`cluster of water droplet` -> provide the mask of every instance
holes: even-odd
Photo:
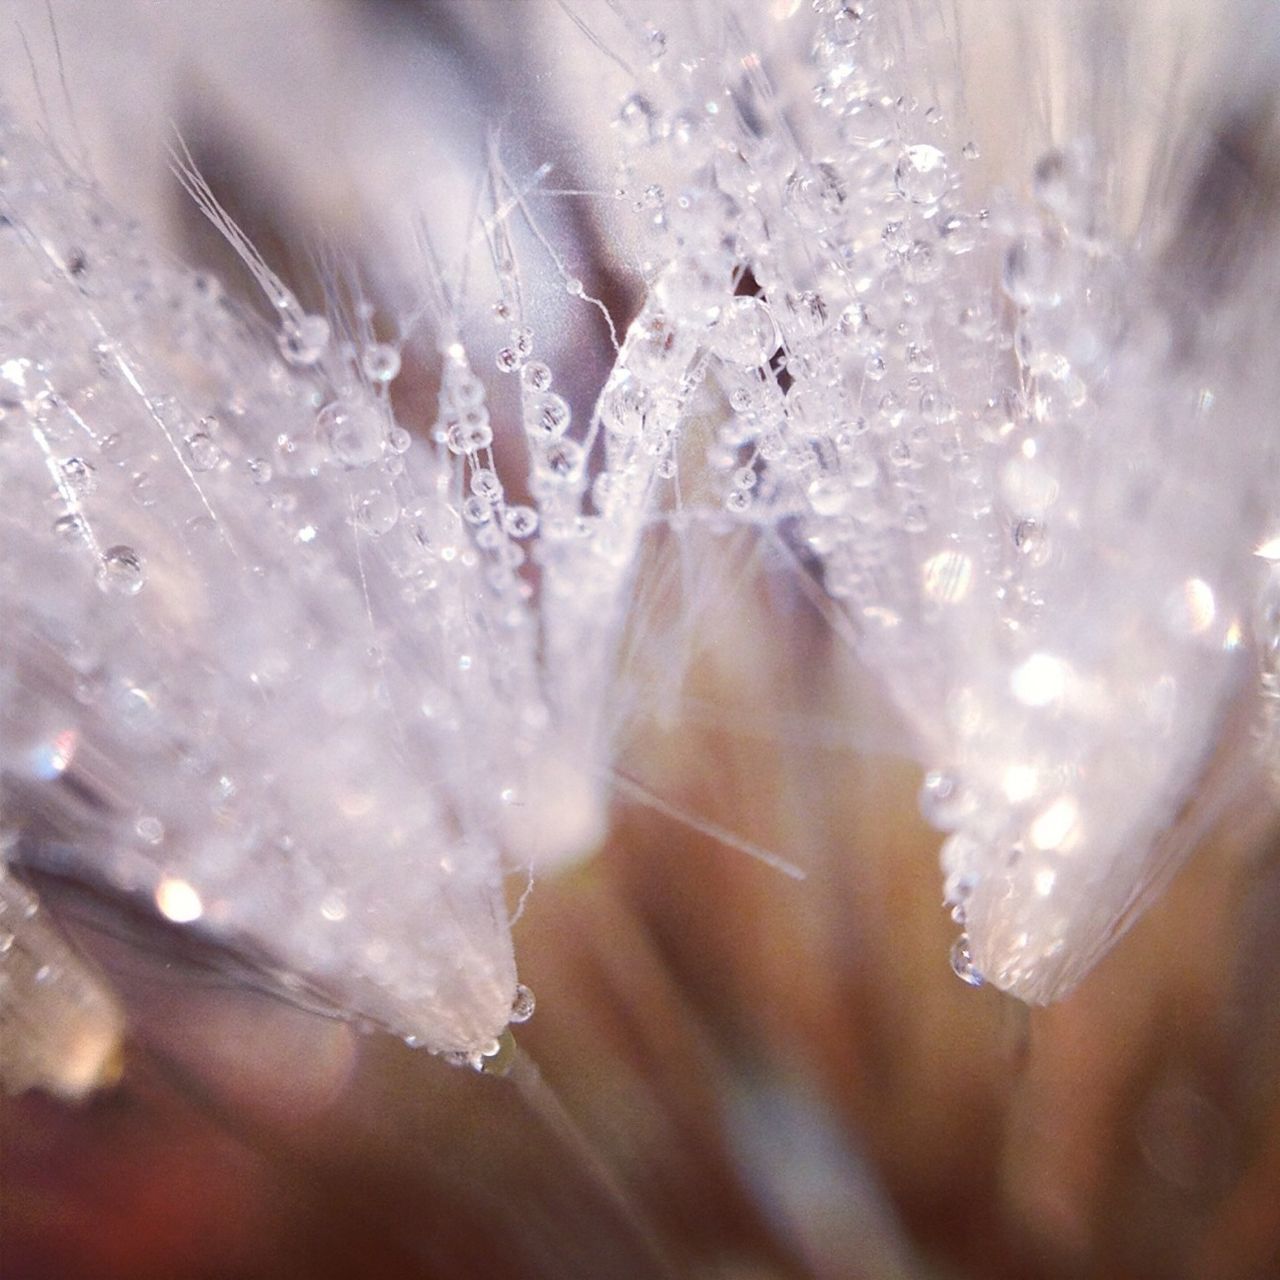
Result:
[[[23,854],[152,898],[164,917],[236,940],[283,977],[438,1050],[476,1052],[507,1024],[516,983],[502,882],[501,833],[510,801],[547,731],[521,543],[537,524],[530,508],[505,502],[494,472],[484,387],[458,348],[446,342],[435,443],[415,441],[396,422],[387,392],[400,367],[399,347],[375,340],[366,309],[347,317],[308,315],[257,259],[251,261],[280,317],[278,352],[223,297],[215,281],[169,265],[41,145],[5,124],[0,135],[0,285],[9,313],[0,333],[0,466],[6,497],[0,517],[0,600],[8,623],[0,660],[0,801]]]
[[[1045,152],[1029,176],[1027,198],[996,193],[986,207],[972,197],[978,150],[920,90],[926,42],[912,43],[909,6],[818,0],[802,138],[797,138],[771,66],[752,48],[728,65],[693,57],[661,64],[650,89],[625,101],[616,124],[629,150],[622,182],[648,226],[649,304],[633,332],[660,334],[664,363],[634,372],[624,357],[603,401],[603,419],[626,439],[640,431],[668,450],[683,510],[785,531],[853,622],[862,655],[884,679],[920,739],[923,757],[947,764],[927,777],[921,807],[949,836],[942,853],[947,899],[967,931],[953,957],[958,973],[1043,1001],[1070,989],[1150,894],[1182,847],[1162,838],[1205,765],[1247,668],[1241,652],[1254,577],[1248,555],[1259,530],[1258,474],[1270,423],[1256,392],[1224,384],[1234,342],[1257,349],[1245,305],[1229,321],[1188,319],[1156,247],[1134,244],[1106,218],[1106,174],[1086,141]]]

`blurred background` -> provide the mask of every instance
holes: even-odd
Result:
[[[936,835],[915,815],[919,769],[892,751],[902,736],[800,588],[733,546],[722,553],[742,569],[723,609],[705,614],[678,713],[636,725],[623,752],[628,769],[681,808],[802,866],[800,883],[624,794],[598,857],[539,879],[515,930],[520,977],[537,995],[537,1013],[480,1075],[261,991],[229,958],[61,884],[38,882],[71,938],[120,992],[129,1023],[120,1083],[75,1106],[36,1093],[0,1100],[0,1274],[19,1280],[253,1280],[274,1277],[919,1277],[1258,1280],[1280,1276],[1280,853],[1270,801],[1261,793],[1224,816],[1165,895],[1067,1001],[1038,1010],[957,981],[946,959],[955,931],[940,901]],[[513,170],[554,162],[558,187],[596,193],[547,207],[556,247],[622,323],[637,310],[640,285],[611,186],[608,127],[626,78],[551,0],[191,0],[62,0],[47,8],[20,0],[0,41],[15,109],[80,148],[103,187],[178,255],[244,289],[226,250],[170,176],[166,147],[176,124],[213,187],[265,256],[305,297],[322,258],[358,266],[386,323],[411,309],[422,286],[414,217],[446,247],[466,230],[474,164],[495,124]],[[604,332],[555,290],[538,316],[550,362],[585,398],[601,385],[611,356]],[[435,408],[430,373],[407,360],[397,411],[420,428]]]

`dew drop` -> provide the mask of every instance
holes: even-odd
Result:
[[[316,315],[305,315],[294,321],[287,321],[278,336],[277,343],[281,354],[288,363],[302,367],[313,365],[321,358],[330,340],[330,325],[324,317]]]
[[[375,343],[366,347],[361,357],[361,367],[366,376],[374,383],[385,384],[394,380],[401,370],[401,358],[399,353],[393,346],[383,343]]]
[[[527,1022],[534,1014],[536,1003],[534,992],[528,987],[523,984],[517,984],[515,991],[510,1014],[510,1022],[517,1024]]]
[[[948,190],[948,174],[944,155],[939,149],[929,144],[917,144],[906,147],[895,169],[895,184],[899,193],[913,203],[921,205],[935,205]]]
[[[955,974],[963,981],[971,986],[978,987],[984,985],[984,978],[974,965],[967,935],[961,934],[953,944],[950,955],[950,963]]]
[[[104,553],[97,572],[97,584],[107,594],[122,596],[136,595],[144,585],[145,571],[142,559],[132,547],[125,545],[117,545],[110,548]]]
[[[371,490],[357,500],[355,515],[358,526],[364,531],[374,537],[380,537],[394,528],[399,518],[399,506],[394,496],[382,490]]]

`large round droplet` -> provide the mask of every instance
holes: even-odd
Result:
[[[104,553],[97,572],[97,584],[107,594],[125,596],[136,595],[145,583],[145,570],[143,560],[136,550],[126,545],[117,545],[110,548]]]

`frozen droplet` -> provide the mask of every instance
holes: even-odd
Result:
[[[97,581],[100,588],[108,594],[123,596],[136,595],[144,585],[145,571],[142,559],[135,549],[126,545],[117,545],[110,548],[104,553],[97,572]]]

